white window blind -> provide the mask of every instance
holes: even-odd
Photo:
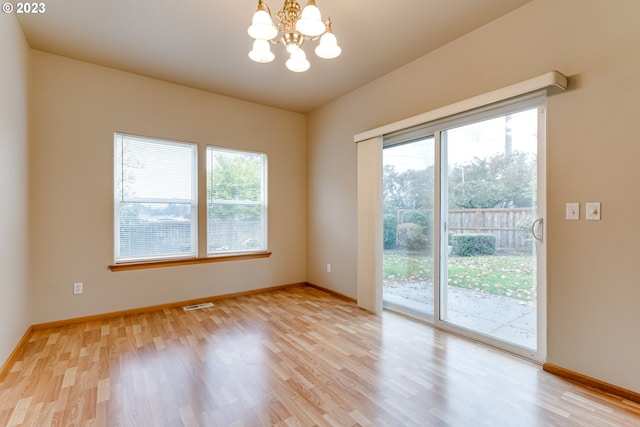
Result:
[[[115,262],[124,262],[189,257],[197,257],[197,145],[193,144],[168,141],[115,133],[115,157],[114,161],[115,185]]]
[[[267,251],[267,159],[266,154],[231,150],[214,147],[207,147],[207,246],[209,255],[239,252],[254,252]]]

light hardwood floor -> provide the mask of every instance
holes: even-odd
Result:
[[[539,366],[390,313],[378,317],[361,310],[352,304],[307,286],[215,301],[214,307],[188,312],[175,308],[33,332],[24,351],[0,386],[0,426],[266,426],[519,426],[640,426],[640,405],[581,387],[542,371]]]

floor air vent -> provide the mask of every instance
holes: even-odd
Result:
[[[184,311],[189,311],[196,310],[208,307],[212,307],[213,305],[212,303],[208,302],[207,303],[203,303],[185,306],[183,308]]]

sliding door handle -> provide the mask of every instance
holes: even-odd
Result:
[[[543,218],[538,218],[532,223],[531,230],[531,234],[533,238],[540,242],[543,242]],[[540,235],[536,234],[536,228],[538,228],[540,232]]]

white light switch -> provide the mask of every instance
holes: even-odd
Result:
[[[83,283],[81,282],[75,282],[73,285],[73,293],[74,295],[78,295],[83,293]]]
[[[600,202],[587,202],[586,205],[586,220],[600,220],[601,212],[600,213],[601,206]]]
[[[579,220],[579,203],[575,202],[576,203],[567,203],[566,206],[566,219],[569,220]]]

